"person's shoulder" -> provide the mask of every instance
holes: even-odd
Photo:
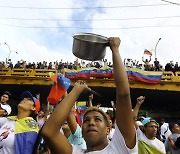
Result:
[[[0,117],[0,123],[2,124],[8,122],[6,121],[11,121],[6,117]]]
[[[178,133],[174,133],[170,135],[174,140],[175,140],[180,137],[180,134]]]
[[[164,143],[157,138],[155,138],[156,142],[157,143],[159,144],[157,145],[163,145],[164,147]]]

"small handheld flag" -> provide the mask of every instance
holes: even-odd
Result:
[[[152,52],[146,49],[144,50],[144,54],[152,56]]]
[[[59,102],[60,98],[62,98],[70,86],[70,79],[66,78],[61,75],[52,75],[50,79],[54,81],[54,83],[49,94],[47,99],[50,104],[57,104]]]

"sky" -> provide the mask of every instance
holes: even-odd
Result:
[[[142,56],[149,58],[148,56],[143,55],[144,49],[152,50],[152,63],[155,57],[155,45],[156,47],[156,56],[163,66],[167,63],[171,61],[180,63],[180,0],[110,0],[40,0],[0,0],[0,61],[4,61],[9,57],[14,64],[18,61],[22,59],[28,62],[57,61],[72,62],[77,58],[72,54],[73,38],[73,34],[80,32],[85,32],[92,33],[108,37],[120,37],[121,40],[120,51],[122,58],[130,58],[142,62]],[[107,46],[105,58],[109,61],[111,61],[111,51]]]

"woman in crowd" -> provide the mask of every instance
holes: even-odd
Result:
[[[39,101],[34,97],[32,95],[29,91],[25,91],[21,96],[21,100],[19,104],[18,105],[18,112],[17,116],[4,117],[0,118],[0,153],[3,154],[32,154],[37,137],[38,133],[38,126],[35,120],[31,117],[34,113],[38,111],[40,107]]]

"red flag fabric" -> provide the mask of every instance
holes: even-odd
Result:
[[[144,52],[144,54],[152,56],[152,52],[148,51],[150,50],[145,49]]]
[[[63,97],[70,85],[70,81],[69,79],[64,77],[60,75],[53,75],[52,77],[51,75],[51,80],[55,81],[54,82],[54,83],[49,94],[47,99],[50,104],[54,104],[54,105],[58,103],[61,98]]]

